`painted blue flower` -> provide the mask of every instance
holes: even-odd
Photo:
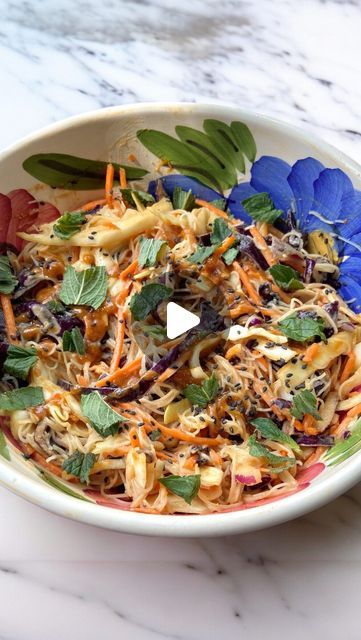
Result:
[[[245,199],[258,193],[265,192],[269,194],[276,208],[282,210],[286,216],[288,211],[293,211],[299,228],[304,232],[323,231],[331,235],[340,260],[340,294],[356,312],[361,312],[361,192],[355,190],[349,177],[339,169],[325,168],[322,163],[311,157],[299,160],[292,166],[283,160],[272,156],[263,156],[252,164],[250,181],[237,184],[232,190],[227,199],[228,208],[234,216],[250,224],[252,220],[241,204]],[[210,201],[225,197],[196,180],[182,175],[170,174],[160,179],[164,189],[171,197],[176,185],[186,190],[191,189],[195,197]],[[155,195],[156,182],[149,184],[149,191]]]
[[[228,205],[233,215],[250,224],[251,220],[241,203],[244,199],[261,192],[267,192],[277,208],[283,210],[285,214],[290,210],[294,212],[299,228],[308,233],[319,230],[330,234],[340,259],[340,294],[357,313],[361,311],[361,192],[355,190],[349,177],[339,169],[325,168],[323,164],[311,157],[299,160],[292,166],[277,157],[263,156],[251,166],[251,182],[238,184],[232,190],[228,199]]]

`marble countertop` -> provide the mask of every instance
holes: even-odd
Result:
[[[361,86],[360,82],[361,32],[361,5],[359,0],[228,0],[184,0],[181,4],[173,0],[109,0],[105,5],[94,0],[3,0],[1,4],[0,47],[1,124],[0,147],[6,146],[27,133],[54,120],[99,107],[146,100],[225,101],[282,118],[324,138],[361,162]],[[150,640],[154,639],[205,640],[228,637],[278,639],[284,632],[299,640],[305,637],[356,640],[360,637],[358,612],[361,581],[361,485],[326,507],[296,521],[261,532],[236,537],[201,540],[174,540],[133,537],[95,529],[51,515],[0,488],[0,640],[58,640],[65,638]]]

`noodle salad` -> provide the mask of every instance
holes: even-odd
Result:
[[[0,411],[8,420],[11,435],[26,456],[49,473],[134,511],[169,514],[181,513],[200,514],[225,511],[295,490],[299,473],[323,457],[329,448],[349,438],[351,426],[361,413],[358,370],[361,365],[361,318],[339,294],[339,264],[326,232],[301,232],[291,214],[285,219],[267,192],[254,193],[241,201],[250,223],[232,217],[225,200],[209,201],[196,198],[191,190],[174,187],[171,197],[157,181],[155,196],[129,187],[124,169],[120,170],[119,187],[114,185],[114,165],[107,165],[105,197],[72,211],[45,213],[35,228],[17,232],[21,252],[7,251],[0,258],[0,288],[3,313],[1,352],[2,369]],[[167,339],[167,304],[172,300],[200,317],[199,325],[175,339]]]

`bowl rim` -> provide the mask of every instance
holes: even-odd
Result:
[[[239,511],[201,515],[155,515],[116,509],[76,499],[30,477],[13,468],[11,462],[0,459],[0,483],[14,493],[56,514],[81,522],[120,532],[145,535],[180,537],[217,536],[248,532],[273,526],[300,516],[320,507],[349,489],[361,479],[361,465],[355,454],[324,482],[311,483],[305,490],[270,503]],[[205,111],[217,116],[244,119],[248,124],[263,123],[273,132],[281,131],[297,141],[303,142],[330,156],[334,162],[361,179],[361,166],[335,147],[298,127],[266,115],[240,108],[231,103],[185,102],[142,102],[93,110],[54,122],[23,137],[0,152],[0,162],[27,145],[38,140],[88,122],[111,119],[116,115],[141,115],[165,113],[200,114]]]

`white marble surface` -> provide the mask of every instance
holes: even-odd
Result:
[[[361,162],[361,94],[360,71],[361,43],[361,0],[182,0],[108,0],[107,4],[92,0],[0,0],[0,144],[1,148],[34,129],[62,117],[103,106],[142,100],[223,100],[286,119],[324,137]],[[206,640],[230,637],[276,640],[286,634],[297,640],[307,637],[359,640],[359,596],[361,584],[361,486],[321,510],[287,525],[249,535],[215,540],[174,540],[137,538],[99,530],[53,516],[0,489],[0,640],[114,639],[149,640],[155,639]]]

